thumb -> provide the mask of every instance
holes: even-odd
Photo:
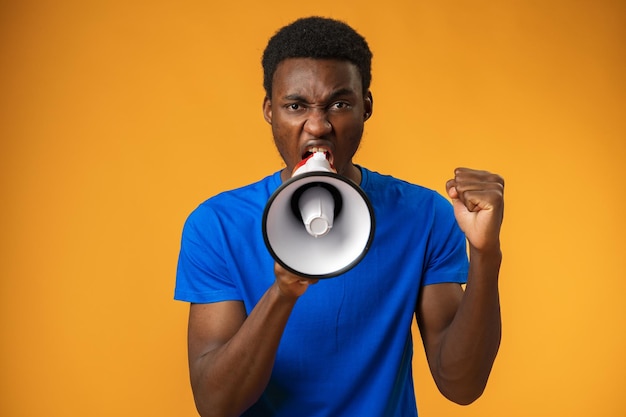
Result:
[[[446,190],[447,192],[449,197],[454,200],[459,198],[459,194],[455,186],[455,182],[454,180],[450,180],[446,182]]]

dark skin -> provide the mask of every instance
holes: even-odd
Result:
[[[468,238],[470,253],[470,266],[466,291],[459,284],[440,284],[425,286],[421,291],[416,315],[431,373],[441,392],[449,399],[460,404],[470,404],[482,394],[499,346],[501,331],[498,279],[501,257],[499,236],[504,206],[503,200],[504,182],[498,175],[459,167],[445,186],[453,203],[456,220]],[[232,301],[209,304],[192,304],[190,309],[188,339],[191,382],[197,408],[202,416],[238,416],[258,400],[269,381],[276,353],[285,327],[295,303],[315,281],[296,276],[275,264],[275,281],[248,316],[241,302]],[[278,67],[273,79],[272,99],[266,97],[263,104],[264,117],[271,126],[276,145],[286,165],[282,173],[283,180],[288,179],[296,165],[311,147],[321,147],[329,151],[337,172],[360,184],[360,170],[353,164],[352,159],[360,143],[365,121],[371,116],[373,108],[372,93],[363,91],[359,72],[353,64],[343,61],[299,58],[284,60]]]

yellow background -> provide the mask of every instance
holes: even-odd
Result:
[[[618,0],[504,1],[319,1],[315,2],[253,1],[39,1],[0,1],[0,56],[1,284],[0,416],[195,416],[187,377],[185,337],[187,305],[171,300],[180,233],[185,216],[204,199],[220,191],[251,182],[282,167],[260,109],[263,97],[260,57],[266,41],[278,27],[304,15],[316,14],[343,18],[366,36],[374,52],[373,89],[375,108],[356,162],[441,191],[455,166],[462,165],[500,172],[507,182],[501,286],[504,328],[502,347],[484,396],[469,408],[450,404],[437,393],[418,348],[415,361],[417,398],[422,416],[626,416],[625,198],[626,118],[626,3]]]

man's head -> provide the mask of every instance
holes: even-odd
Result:
[[[364,129],[364,122],[371,117],[373,108],[372,94],[369,90],[372,55],[364,39],[344,23],[329,19],[314,17],[299,20],[282,29],[270,40],[263,57],[266,94],[263,105],[264,118],[271,126],[275,144],[286,165],[282,179],[288,178],[299,163],[313,152],[324,152],[338,173],[359,183],[361,172],[352,162],[352,158],[358,149]]]
[[[343,60],[348,61],[356,66],[360,74],[364,94],[369,90],[371,79],[371,64],[372,54],[365,39],[349,26],[343,22],[327,18],[317,17],[309,17],[297,20],[279,30],[269,41],[263,55],[262,62],[264,73],[264,87],[268,98],[272,97],[273,76],[280,62],[289,58],[306,58]]]

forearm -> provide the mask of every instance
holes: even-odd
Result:
[[[498,285],[498,277],[501,260],[500,249],[489,254],[484,254],[470,249],[470,266],[467,285],[458,310],[441,341],[436,369],[436,379],[443,394],[453,401],[462,404],[469,404],[481,395],[485,387],[500,344],[501,334],[501,318]]]
[[[226,343],[206,352],[190,364],[193,391],[198,410],[203,417],[214,416],[238,416],[258,400],[268,383],[281,337],[296,300],[282,294],[275,283],[264,295],[238,330]]]

